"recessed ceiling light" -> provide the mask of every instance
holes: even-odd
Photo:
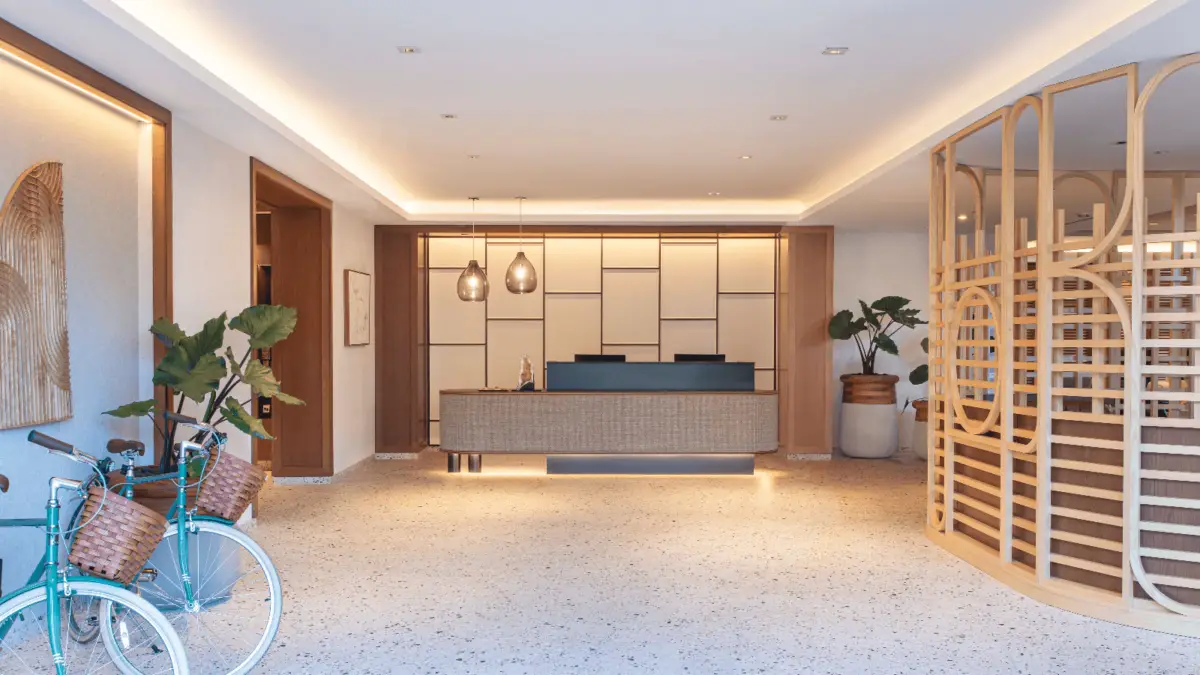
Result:
[[[480,155],[474,154],[467,155],[468,160],[478,160],[480,157]]]
[[[714,191],[711,191],[706,194],[711,197],[719,196],[722,193]]]
[[[448,120],[452,120],[457,119],[458,116],[455,114],[448,113],[444,113],[439,116],[443,119]]]
[[[844,55],[849,51],[849,47],[826,47],[822,52],[823,55]]]
[[[769,121],[785,121],[788,119],[788,115],[784,114],[774,114],[769,117]]]
[[[1164,155],[1169,154],[1169,151],[1165,150],[1157,150],[1152,153],[1155,155]]]
[[[741,155],[738,159],[744,160],[748,160],[752,159],[752,155]]]
[[[966,214],[959,214],[956,218],[960,221],[964,221],[968,220],[968,215]]]
[[[1127,144],[1127,140],[1121,140],[1116,142],[1115,141],[1114,145],[1119,146],[1123,146]]]
[[[396,49],[402,54],[419,54],[421,51],[419,47],[413,46],[400,46]]]

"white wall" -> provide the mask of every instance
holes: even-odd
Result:
[[[251,303],[250,167],[249,157],[177,118],[173,124],[173,145],[174,319],[189,334],[199,330],[204,322],[226,311],[231,318]],[[232,429],[227,448],[239,457],[249,460],[251,456],[250,437]],[[240,357],[246,347],[246,338],[236,331],[227,331],[226,341]],[[250,395],[246,387],[239,387],[235,393],[241,401]]]
[[[68,322],[74,418],[35,428],[98,455],[109,437],[138,437],[138,423],[105,417],[100,413],[138,398],[139,312],[139,239],[140,194],[138,185],[142,130],[141,124],[5,59],[0,59],[0,87],[5,103],[0,110],[0,197],[6,195],[21,173],[41,161],[63,162],[63,201],[68,294]],[[12,480],[11,490],[0,498],[0,518],[43,516],[50,476],[81,477],[88,472],[83,466],[50,456],[26,441],[29,428],[0,431],[0,471]],[[39,530],[0,530],[0,559],[4,559],[4,589],[21,586],[40,557],[44,536]]]
[[[333,408],[334,430],[334,472],[340,472],[373,455],[375,450],[375,316],[373,310],[371,345],[346,347],[344,337],[345,269],[371,274],[374,282],[374,224],[365,220],[353,211],[335,206],[333,212],[333,358],[334,396]],[[372,299],[377,290],[372,286]]]
[[[877,232],[835,229],[834,312],[849,308],[858,316],[860,299],[870,303],[884,296],[899,295],[912,300],[911,306],[921,310],[921,318],[928,321],[928,235],[923,232]],[[903,330],[895,336],[900,352],[899,357],[880,353],[876,361],[876,372],[898,375],[900,379],[897,389],[897,410],[901,408],[906,400],[925,396],[926,386],[909,385],[908,374],[912,369],[926,360],[919,343],[927,334],[926,326],[912,330]],[[835,446],[840,411],[841,383],[837,378],[844,374],[861,372],[861,361],[852,341],[835,341],[833,361],[836,392],[835,419]],[[901,447],[908,447],[913,412],[910,405],[901,424]]]

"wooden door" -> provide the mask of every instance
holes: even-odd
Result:
[[[272,467],[275,476],[332,476],[332,403],[331,399],[332,349],[331,225],[328,210],[315,207],[283,207],[275,209],[271,221],[273,303],[298,309],[298,323],[291,336],[273,348],[272,367],[285,391],[305,401],[305,406],[273,405],[273,428],[276,439],[272,445]]]

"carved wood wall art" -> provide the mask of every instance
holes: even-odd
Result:
[[[1023,593],[1050,604],[1111,621],[1189,635],[1200,635],[1200,309],[1200,228],[1185,187],[1200,171],[1146,171],[1146,109],[1162,82],[1181,69],[1200,64],[1200,54],[1170,61],[1140,90],[1136,63],[1051,86],[994,113],[943,141],[931,153],[930,232],[931,309],[927,535],[937,543]],[[1127,127],[1124,170],[1055,165],[1055,100],[1065,92],[1106,82],[1120,84]],[[1000,128],[999,218],[981,208],[993,167],[965,166],[958,158],[961,143],[994,123]],[[1055,188],[1074,178],[1086,180],[1098,188],[1088,231],[1070,228]],[[1016,168],[1016,128],[1022,113],[1036,115],[1039,148],[1036,172]],[[1016,180],[1033,176],[1038,180],[1036,222],[1017,217]],[[955,178],[965,175],[975,207],[973,220],[956,201]],[[1172,195],[1170,208],[1149,213],[1148,184]]]
[[[0,430],[42,424],[71,418],[72,412],[67,314],[67,297],[63,202],[62,164],[55,162],[43,162],[25,171],[17,180],[0,208]]]

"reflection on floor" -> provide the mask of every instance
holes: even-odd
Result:
[[[925,464],[908,461],[787,462],[773,457],[752,477],[547,477],[538,458],[487,458],[482,475],[447,475],[443,456],[425,452],[419,461],[370,462],[332,485],[269,487],[261,497],[262,517],[252,533],[272,554],[284,580],[285,610],[278,642],[259,671],[274,673],[536,674],[913,673],[1195,673],[1198,641],[1122,627],[1070,614],[1024,598],[927,542],[921,533]]]

